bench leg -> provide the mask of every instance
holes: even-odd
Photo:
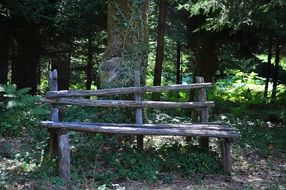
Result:
[[[56,129],[48,129],[49,137],[49,142],[48,144],[49,148],[49,152],[50,158],[55,159],[57,157],[58,153],[58,130]]]
[[[66,131],[61,130],[58,134],[59,155],[59,176],[63,179],[66,184],[68,184],[70,180],[70,150],[69,139],[68,135]]]
[[[228,175],[231,175],[232,166],[231,159],[231,145],[232,143],[230,139],[223,139],[221,143],[221,148],[222,164],[224,173]]]

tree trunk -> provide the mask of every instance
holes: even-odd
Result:
[[[275,52],[275,65],[273,79],[273,85],[272,94],[271,98],[274,99],[275,99],[276,95],[277,86],[278,82],[279,69],[280,55],[280,44],[278,40],[276,45]]]
[[[14,39],[13,38],[11,45],[11,54],[10,58],[11,62],[11,81],[13,84],[16,79],[16,74],[15,67],[16,63],[17,51],[18,48],[17,47],[18,45],[16,40]]]
[[[160,0],[159,5],[159,14],[158,27],[157,40],[156,57],[155,68],[154,72],[154,76],[153,85],[156,86],[160,86],[161,84],[162,66],[162,65],[164,58],[164,40],[166,24],[167,6],[167,1],[165,0]]]
[[[41,65],[40,60],[37,66],[36,76],[37,78],[37,86],[40,86],[41,84],[41,73],[42,75],[41,69]],[[39,88],[38,91],[39,93]]]
[[[100,67],[100,80],[102,88],[125,86],[134,86],[134,72],[135,68],[141,70],[141,81],[145,81],[145,69],[147,61],[148,50],[146,46],[148,45],[147,15],[148,1],[143,1],[113,0],[108,0],[108,45],[106,55],[106,61],[103,62]]]
[[[269,39],[268,54],[267,69],[265,85],[264,94],[264,98],[267,98],[268,92],[268,87],[270,79],[271,71],[271,66],[272,52],[273,38],[272,35]]]
[[[200,76],[204,78],[205,82],[213,82],[213,79],[216,72],[218,68],[219,63],[218,60],[215,50],[215,40],[210,37],[202,37],[200,45],[196,48],[195,57],[195,61],[193,70],[194,72],[193,76],[194,78],[198,76]]]
[[[135,80],[134,78],[135,72],[140,72],[140,77],[141,85],[145,84],[147,62],[148,58],[148,25],[147,21],[148,7],[148,0],[142,1],[116,0],[108,0],[108,22],[107,26],[108,34],[108,43],[106,55],[106,60],[100,66],[100,86],[103,88],[107,88],[125,86],[134,86]],[[143,146],[142,137],[138,135],[137,141],[140,146]]]
[[[9,59],[10,43],[8,30],[7,32],[4,28],[4,27],[0,30],[0,84],[7,84],[8,78],[8,73]]]
[[[62,44],[62,47],[59,49],[62,51],[54,52],[57,54],[52,57],[52,70],[57,69],[58,73],[58,86],[59,90],[67,90],[69,89],[70,81],[70,56],[71,58],[70,48],[71,48],[69,44]]]
[[[88,40],[87,54],[87,58],[86,75],[86,89],[89,90],[91,89],[91,85],[93,80],[92,79],[92,74],[93,58],[93,44],[92,46],[93,42],[92,39],[89,35]]]
[[[18,89],[29,87],[31,89],[30,94],[36,94],[37,88],[37,66],[40,60],[40,32],[39,27],[35,24],[30,24],[25,28],[17,33],[16,39],[17,43],[17,53],[15,61],[13,64],[13,81],[12,82],[16,84]]]
[[[182,84],[181,68],[181,44],[178,40],[177,45],[177,54],[176,58],[177,56],[176,63],[176,84]]]

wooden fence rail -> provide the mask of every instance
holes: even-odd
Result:
[[[154,86],[150,87],[144,86],[146,87],[136,87],[116,88],[107,89],[91,90],[71,90],[51,91],[47,92],[46,96],[45,97],[50,99],[50,98],[71,97],[82,97],[97,96],[110,95],[131,94],[138,93],[136,94],[151,92],[157,92],[172,91],[187,90],[194,89],[207,88],[212,86],[212,84],[210,83],[197,83],[199,84],[193,83],[195,84],[181,85],[160,86]]]
[[[143,108],[198,108],[211,107],[215,106],[213,101],[205,102],[176,102],[154,101],[143,101],[121,100],[98,100],[82,99],[62,98],[59,98],[55,99],[44,99],[42,100],[51,104],[71,105],[75,105],[93,107],[116,107]]]

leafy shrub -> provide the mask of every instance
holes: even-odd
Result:
[[[264,88],[264,80],[256,75],[258,74],[253,72],[249,73],[245,73],[239,70],[230,70],[228,73],[228,78],[217,81],[214,92],[214,96],[218,97],[222,100],[224,100],[234,102],[252,103],[256,103],[261,102],[262,98],[261,93],[263,92]]]
[[[30,95],[28,94],[29,90],[28,88],[17,90],[15,85],[1,85],[0,88],[0,136],[19,136],[23,131],[28,130],[37,125],[38,121],[42,119],[47,116],[48,112],[47,107],[41,104],[39,97]]]

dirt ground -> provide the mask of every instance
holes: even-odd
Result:
[[[154,189],[163,190],[176,190],[199,189],[258,189],[256,190],[265,189],[273,189],[286,190],[286,151],[281,151],[269,156],[261,155],[250,147],[247,147],[242,152],[233,154],[233,172],[231,177],[220,175],[208,175],[198,178],[194,177],[191,179],[187,179],[177,176],[173,177],[172,183],[168,183],[163,181],[157,181],[157,183],[141,181],[127,181],[116,184],[113,184],[113,188],[109,188],[102,186],[98,187],[94,181],[86,180],[85,182],[72,187],[72,189],[85,189],[89,190],[96,189],[104,190],[102,189],[135,190],[141,189],[144,190]],[[52,185],[49,183],[38,182],[37,179],[24,178],[26,174],[21,173],[17,173],[18,171],[17,167],[24,167],[20,163],[11,157],[19,147],[26,141],[23,139],[0,139],[0,182],[1,184],[0,189],[18,189],[28,190],[31,189],[45,189],[49,190],[56,189],[66,189],[65,187]]]
[[[157,184],[138,182],[128,182],[118,186],[133,190],[140,189],[145,189],[172,190],[211,189],[255,189],[260,190],[269,189],[273,189],[286,190],[286,152],[283,152],[276,156],[271,156],[264,158],[255,153],[256,152],[249,151],[249,153],[235,158],[234,159],[233,173],[231,177],[220,175],[209,175],[205,176],[200,180],[192,179],[194,180],[189,180],[178,177],[174,179],[172,184],[155,183]]]

